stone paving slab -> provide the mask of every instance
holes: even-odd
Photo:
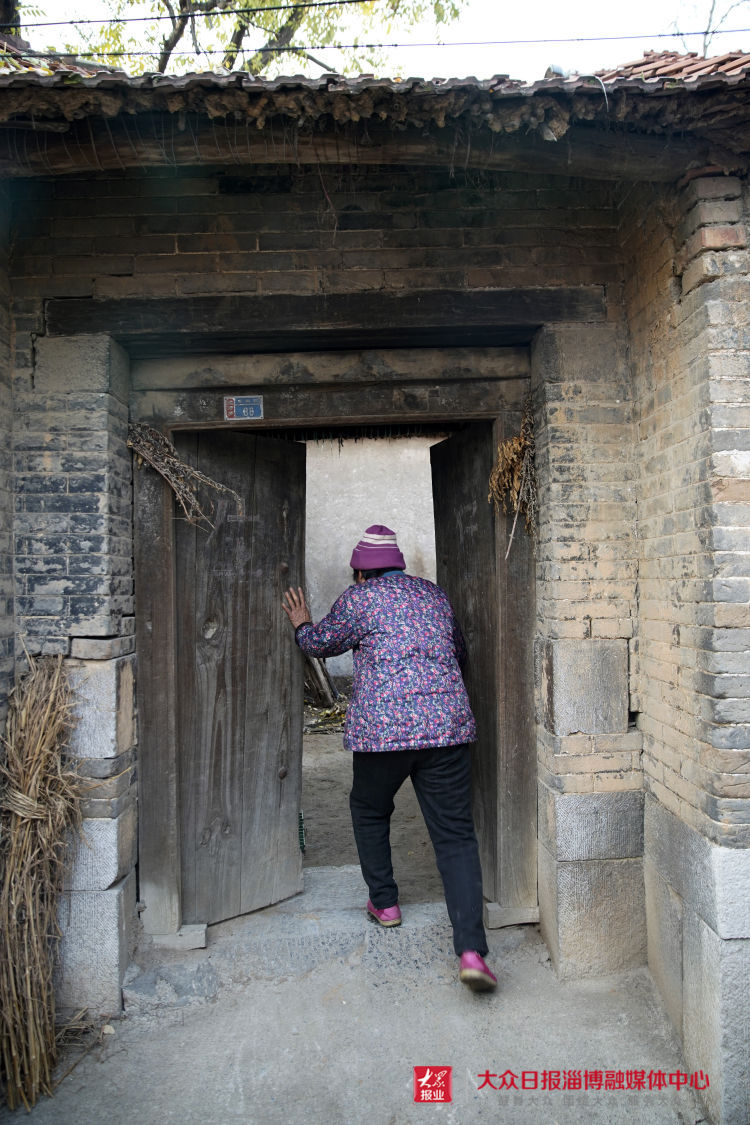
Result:
[[[208,948],[167,955],[139,950],[139,968],[132,970],[126,1016],[62,1083],[54,1099],[45,1099],[31,1112],[32,1125],[118,1125],[176,1123],[183,1125],[415,1125],[471,1125],[475,1122],[541,1125],[692,1125],[705,1120],[690,1090],[600,1091],[497,1089],[499,1077],[480,1090],[483,1075],[516,1074],[518,1085],[544,1081],[542,1072],[599,1070],[677,1073],[682,1067],[679,1049],[646,970],[605,979],[565,982],[556,979],[535,925],[490,932],[491,959],[501,983],[496,994],[474,995],[458,982],[445,907],[434,903],[408,907],[402,928],[385,931],[366,920],[357,869],[310,869],[304,894],[274,908],[209,929]],[[452,1101],[448,1104],[414,1104],[414,1066],[452,1067]],[[12,1122],[30,1119],[23,1110],[5,1118]]]

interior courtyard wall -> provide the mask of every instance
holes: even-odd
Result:
[[[386,524],[396,532],[408,572],[435,581],[435,537],[429,448],[438,438],[417,436],[406,438],[375,438],[311,441],[307,443],[307,482],[305,567],[311,610],[315,621],[327,614],[336,599],[353,578],[349,564],[353,547],[367,527],[374,523]],[[352,660],[349,654],[326,659],[327,670],[334,676],[351,676]]]
[[[750,681],[748,662],[750,570],[750,408],[746,184],[732,176],[695,177],[675,191],[645,185],[622,191],[621,207],[632,368],[635,388],[639,479],[638,518],[638,630],[632,644],[632,706],[642,738],[646,797],[645,848],[649,964],[685,1046],[687,1065],[710,1072],[711,1085],[705,1096],[715,1120],[737,1125],[750,1119],[748,1086],[750,1009],[742,979],[750,966]]]

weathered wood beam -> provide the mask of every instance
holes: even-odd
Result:
[[[544,288],[453,291],[260,296],[240,295],[157,299],[50,299],[46,305],[46,328],[49,335],[110,334],[126,346],[134,358],[167,354],[251,351],[276,352],[383,347],[527,344],[541,325],[554,322],[598,322],[607,318],[603,286],[551,287]]]
[[[164,429],[225,428],[255,430],[260,429],[330,425],[351,425],[354,419],[358,425],[416,423],[493,418],[504,411],[521,409],[529,384],[527,378],[501,380],[481,379],[475,381],[422,384],[332,388],[316,387],[261,387],[265,418],[256,422],[227,423],[224,417],[224,391],[156,391],[134,394],[131,403],[131,419]]]
[[[608,131],[594,126],[574,126],[556,143],[535,136],[495,133],[486,128],[473,129],[463,121],[440,128],[398,130],[371,122],[307,134],[288,121],[269,121],[261,130],[252,122],[225,120],[214,121],[195,115],[144,114],[131,117],[125,115],[109,120],[93,117],[71,123],[67,131],[60,133],[43,128],[4,126],[0,131],[0,176],[9,177],[119,170],[130,168],[211,165],[253,166],[279,163],[442,166],[503,171],[523,171],[610,180],[625,179],[673,182],[690,167],[720,162],[737,168],[738,156],[717,151],[701,138]]]
[[[286,354],[184,356],[167,359],[147,359],[131,365],[131,385],[135,391],[143,390],[293,385],[298,386],[359,385],[445,380],[464,381],[486,378],[511,379],[528,376],[530,365],[528,348],[407,348],[392,350],[374,348],[364,351],[307,352]]]

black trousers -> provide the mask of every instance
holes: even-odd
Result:
[[[353,754],[353,784],[350,796],[352,823],[362,871],[373,905],[380,909],[394,905],[398,899],[398,888],[393,875],[389,831],[395,795],[405,780],[410,776],[434,848],[453,932],[456,954],[472,949],[484,956],[488,950],[483,923],[482,875],[471,809],[470,774],[470,753],[468,745],[424,749]]]

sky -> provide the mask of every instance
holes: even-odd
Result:
[[[447,45],[440,47],[407,46],[383,51],[384,64],[379,73],[392,76],[489,78],[500,73],[531,82],[541,78],[551,64],[565,71],[586,74],[638,58],[647,50],[702,51],[700,35],[682,40],[674,34],[676,28],[684,33],[702,31],[711,2],[681,3],[677,0],[631,0],[623,6],[592,0],[571,0],[565,5],[556,0],[466,0],[461,19],[438,29],[428,23],[389,33],[381,38],[411,44],[434,43],[438,37]],[[750,9],[750,0],[732,10],[725,26],[735,31],[715,37],[708,54],[715,55],[738,49],[750,51],[750,29]],[[25,31],[33,47],[41,49],[60,39],[74,40],[70,31],[51,28]],[[28,0],[46,15],[29,18],[70,19],[70,0]],[[100,15],[103,9],[102,0],[78,0],[76,17]],[[317,54],[336,69],[336,52],[318,50]],[[284,72],[297,74],[303,69],[296,60]],[[322,71],[310,65],[305,72],[317,76]],[[510,40],[543,40],[547,42],[521,43]]]

